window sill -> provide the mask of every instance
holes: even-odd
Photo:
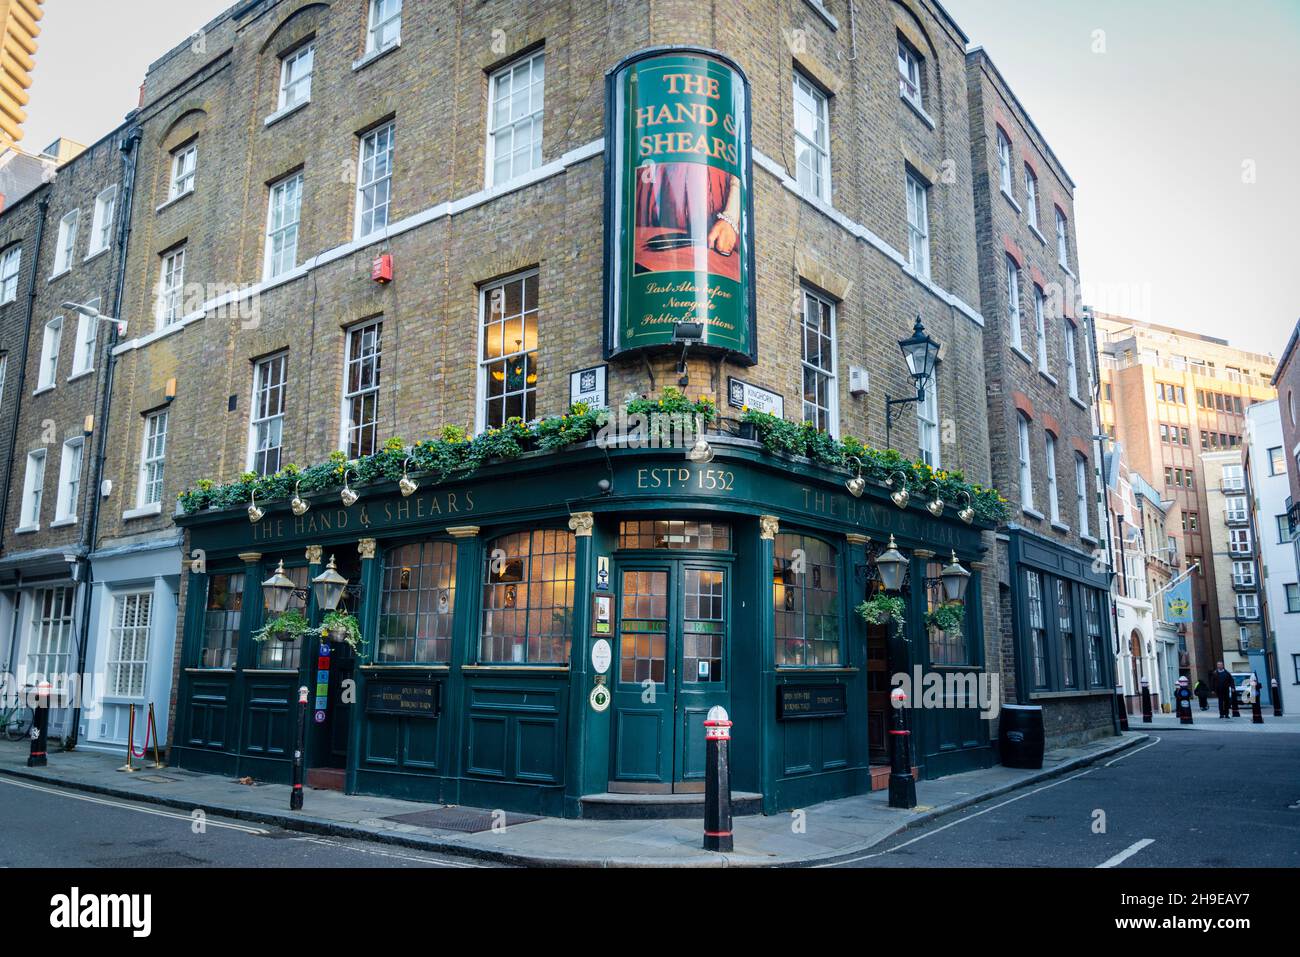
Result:
[[[175,197],[171,198],[160,205],[156,209],[156,213],[160,213],[164,210],[179,203],[190,196],[194,195],[195,189],[191,188]]]
[[[8,299],[0,302],[0,308],[11,304],[17,301],[16,295],[14,298]]]
[[[1085,533],[1080,533],[1080,540],[1086,544],[1096,547],[1100,545],[1099,540],[1090,535]]]
[[[1011,193],[1006,190],[1005,186],[1000,186],[1000,191],[1009,204],[1015,209],[1018,214],[1023,212],[1022,208]]]
[[[1045,520],[1045,516],[1041,513],[1029,507],[1022,506],[1022,514],[1036,521],[1041,521]]]
[[[1040,367],[1038,371],[1041,377],[1048,381],[1051,385],[1055,387],[1059,385],[1059,381],[1051,373],[1045,369]]]
[[[401,41],[399,37],[397,41],[384,48],[367,53],[362,57],[353,63],[351,69],[355,72],[363,69],[378,60],[401,48]]]
[[[509,672],[522,673],[567,673],[571,670],[569,665],[534,665],[509,663],[499,664],[464,665],[461,670],[467,672],[478,672],[501,673]]]
[[[805,3],[817,13],[832,30],[839,30],[839,21],[826,9],[821,0],[805,0]]]
[[[71,375],[65,380],[68,384],[86,377],[93,374],[94,370],[93,368],[87,369],[75,373]]]
[[[1071,279],[1077,281],[1077,278],[1075,274],[1065,262],[1059,262],[1058,264]]]
[[[15,534],[29,534],[37,532],[41,529],[39,525],[32,525],[30,526],[23,526],[19,527],[14,530]]]
[[[1113,695],[1114,691],[1104,688],[1095,688],[1083,690],[1075,689],[1056,691],[1044,690],[1032,691],[1030,695],[1030,700],[1046,700],[1068,698],[1107,696]]]
[[[1076,395],[1070,395],[1069,400],[1080,409],[1087,411],[1088,406],[1081,398]]]
[[[49,527],[51,529],[76,525],[78,520],[76,516],[72,516],[66,518],[58,519],[50,523]]]
[[[56,388],[56,383],[51,383],[51,384],[37,388],[32,394],[33,397],[52,391]]]
[[[88,252],[86,256],[83,260],[83,264],[87,263],[110,251],[110,247],[106,247]]]
[[[268,116],[264,120],[264,127],[269,127],[304,108],[311,103],[311,99],[309,98],[292,105],[279,109]]]
[[[1070,526],[1064,524],[1057,521],[1052,521],[1050,524],[1053,530],[1066,534],[1070,533],[1071,529]]]
[[[1012,352],[1032,367],[1034,363],[1034,360],[1018,346],[1013,343],[1010,347]]]
[[[1047,242],[1046,238],[1041,232],[1037,226],[1032,223],[1028,223],[1028,228],[1039,241],[1042,245],[1046,246]]]
[[[899,97],[927,126],[931,130],[936,129],[936,122],[921,105],[917,103],[900,91]]]
[[[53,274],[48,277],[47,282],[53,282],[71,272],[71,266],[69,265],[62,270]]]
[[[161,503],[155,503],[148,505],[133,509],[127,510],[122,513],[122,519],[126,521],[145,517],[161,515]]]

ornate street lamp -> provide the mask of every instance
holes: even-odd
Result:
[[[312,581],[312,587],[316,600],[317,607],[326,612],[336,611],[348,585],[348,580],[337,571],[334,555],[330,559],[326,569]]]
[[[954,550],[951,563],[940,571],[940,578],[946,602],[962,602],[972,574],[960,564]]]
[[[262,583],[262,590],[266,611],[272,614],[280,614],[287,610],[292,599],[295,588],[293,581],[286,576],[282,559],[275,571],[267,580]]]
[[[908,561],[899,551],[892,533],[887,550],[879,555],[874,560],[880,575],[880,579],[886,591],[895,593],[901,589]]]
[[[926,333],[921,319],[918,313],[912,336],[899,341],[899,346],[904,356],[910,375],[916,386],[916,396],[896,399],[886,394],[886,447],[891,449],[890,436],[893,423],[896,417],[895,408],[901,405],[924,402],[927,386],[934,372],[940,344]]]

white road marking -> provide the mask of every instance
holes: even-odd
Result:
[[[4,776],[0,776],[0,783],[96,804],[192,823],[194,819],[191,814],[168,811],[100,798],[55,788],[45,787],[24,781],[20,781]],[[208,817],[205,822],[206,826],[234,830],[253,835],[267,835],[269,830],[214,820]]]
[[[295,839],[324,846],[337,847],[358,852],[403,860],[414,861],[448,867],[479,868],[485,865],[464,861],[448,861],[369,848],[356,847],[349,844],[313,837],[305,837]]]
[[[1151,742],[1135,749],[1129,750],[1117,757],[1106,763],[1105,766],[1109,767],[1137,753],[1161,743],[1162,739],[1158,736]]]
[[[1146,838],[1138,841],[1126,849],[1096,866],[1098,869],[1105,868],[1113,868],[1148,846],[1154,843],[1154,839]]]
[[[1012,798],[936,828],[892,848],[854,858],[817,865],[817,867],[828,867],[841,866],[882,856],[933,836],[947,829],[969,821],[995,810],[1043,791],[1077,779],[1092,772],[1094,768],[1089,769],[1031,790]]]

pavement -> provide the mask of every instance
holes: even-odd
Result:
[[[733,826],[735,851],[730,854],[702,851],[702,820],[601,821],[543,818],[476,833],[439,830],[393,821],[391,817],[428,810],[429,804],[308,789],[303,812],[288,811],[290,789],[287,785],[255,784],[175,768],[119,773],[123,757],[85,750],[65,754],[52,749],[46,768],[26,768],[28,748],[24,743],[0,743],[0,775],[135,802],[145,802],[232,821],[254,822],[321,837],[374,842],[492,862],[528,866],[591,867],[704,867],[805,866],[828,863],[863,853],[908,829],[920,827],[977,803],[1066,774],[1149,741],[1141,730],[1047,753],[1041,770],[994,767],[917,783],[918,807],[912,810],[890,809],[885,791],[826,802],[790,813],[736,817]]]
[[[1264,722],[1258,725],[1252,723],[1250,707],[1241,708],[1240,717],[1221,719],[1218,714],[1217,705],[1212,701],[1209,710],[1202,712],[1197,708],[1193,707],[1193,724],[1182,725],[1176,715],[1155,713],[1150,724],[1143,723],[1140,715],[1129,715],[1130,731],[1160,731],[1177,730],[1265,734],[1300,734],[1300,715],[1273,716],[1272,707],[1264,708],[1262,714]]]

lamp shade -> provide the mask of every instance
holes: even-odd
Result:
[[[280,614],[287,610],[295,589],[293,581],[286,576],[282,559],[275,571],[267,580],[262,583],[262,591],[265,607],[268,612],[275,614]]]
[[[955,552],[953,552],[951,563],[940,571],[940,578],[946,601],[951,602],[959,602],[963,600],[972,574],[958,562]]]
[[[334,556],[332,556],[326,569],[311,582],[318,608],[328,612],[336,610],[342,598],[349,581],[337,572]]]
[[[893,534],[891,536],[887,550],[876,557],[875,562],[880,574],[881,581],[886,591],[893,592],[900,591],[908,562],[906,558],[898,551]]]
[[[926,333],[919,315],[917,316],[912,336],[898,342],[911,374],[919,389],[923,389],[933,373],[939,350],[939,343]]]

